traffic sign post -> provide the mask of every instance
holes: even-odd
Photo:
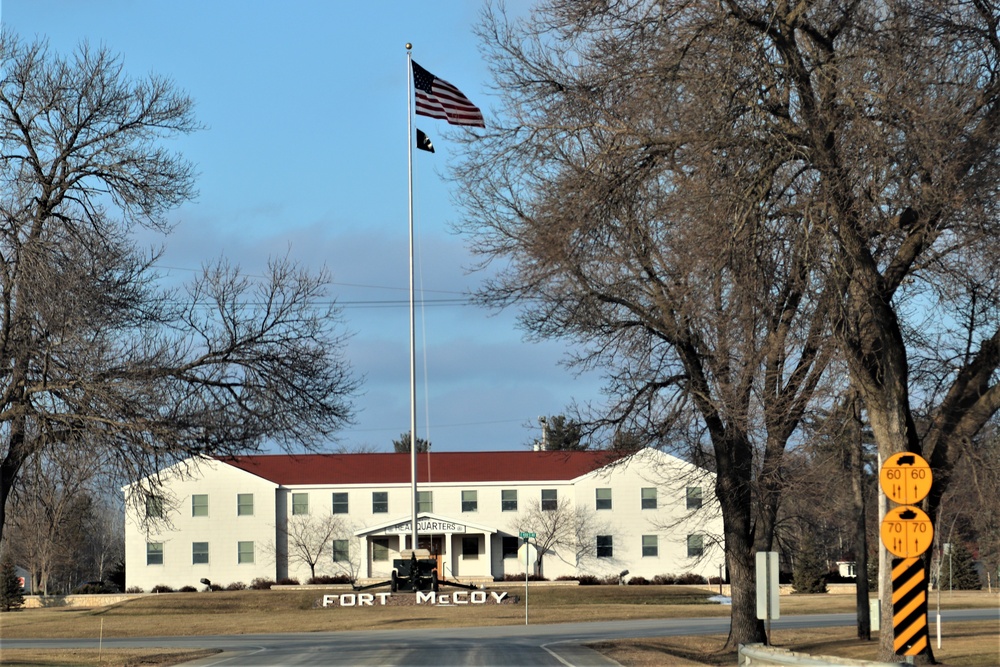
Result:
[[[537,537],[535,532],[527,532],[521,531],[518,536],[524,541],[525,555],[525,625],[528,625],[528,596],[529,558],[528,539]]]
[[[889,457],[879,471],[880,488],[888,498],[899,505],[886,513],[880,527],[881,540],[886,549],[896,557],[892,568],[894,652],[909,656],[921,653],[927,649],[926,582],[923,560],[919,557],[932,546],[934,534],[933,523],[928,515],[915,505],[928,496],[934,479],[929,464],[919,455],[902,451]]]

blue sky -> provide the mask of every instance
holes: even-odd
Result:
[[[24,39],[45,38],[57,52],[68,53],[84,39],[122,54],[127,73],[138,76],[152,72],[169,77],[195,99],[198,118],[206,129],[170,144],[197,165],[199,197],[171,214],[176,225],[161,263],[171,279],[187,279],[206,262],[224,256],[248,273],[259,275],[269,256],[286,255],[311,267],[328,266],[351,338],[347,352],[356,373],[365,377],[355,426],[341,433],[338,445],[390,448],[392,439],[409,429],[409,361],[407,293],[407,42],[412,42],[415,61],[458,87],[492,118],[489,74],[472,31],[482,6],[475,0],[379,1],[259,0],[2,0],[2,24]],[[537,415],[561,414],[567,404],[599,399],[596,377],[578,378],[559,365],[566,349],[559,343],[524,343],[512,312],[496,314],[469,305],[433,305],[418,313],[418,435],[429,438],[437,451],[519,449],[538,434]],[[445,122],[416,116],[415,124],[433,137],[437,153],[414,153],[418,278],[426,299],[455,299],[475,288],[484,276],[467,272],[473,261],[465,239],[448,231],[459,215],[444,177],[450,154]],[[511,13],[526,13],[528,0],[507,0]]]

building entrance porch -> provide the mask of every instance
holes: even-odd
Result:
[[[492,527],[457,521],[448,517],[427,513],[419,514],[417,524],[418,548],[427,550],[438,559],[438,572],[441,579],[489,578],[493,576],[492,536],[498,531]],[[398,520],[356,531],[355,536],[363,541],[366,557],[366,566],[361,568],[361,575],[370,578],[390,577],[392,570],[392,561],[400,557],[401,553],[412,548],[411,520]]]

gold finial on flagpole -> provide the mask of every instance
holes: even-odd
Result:
[[[405,47],[407,50],[411,50],[412,49],[412,45],[411,43],[407,43],[406,42]]]

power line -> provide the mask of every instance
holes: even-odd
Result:
[[[408,288],[383,285],[379,285],[330,281],[330,285],[355,288],[374,289],[408,292]],[[168,270],[184,271],[195,273],[200,273],[202,269],[192,269],[188,268],[158,265],[153,265],[153,268]],[[452,290],[442,290],[424,289],[420,292],[440,294],[451,294],[464,295],[468,293]],[[259,274],[244,273],[246,277],[265,278],[267,277]]]
[[[483,421],[445,424],[432,424],[433,428],[437,429],[446,428],[454,428],[472,426],[479,426],[503,424],[525,424],[531,421],[530,419],[519,419],[517,420],[505,420]],[[408,427],[398,427],[371,428],[361,429],[344,429],[342,433],[358,433],[396,431],[401,428],[408,429]]]

